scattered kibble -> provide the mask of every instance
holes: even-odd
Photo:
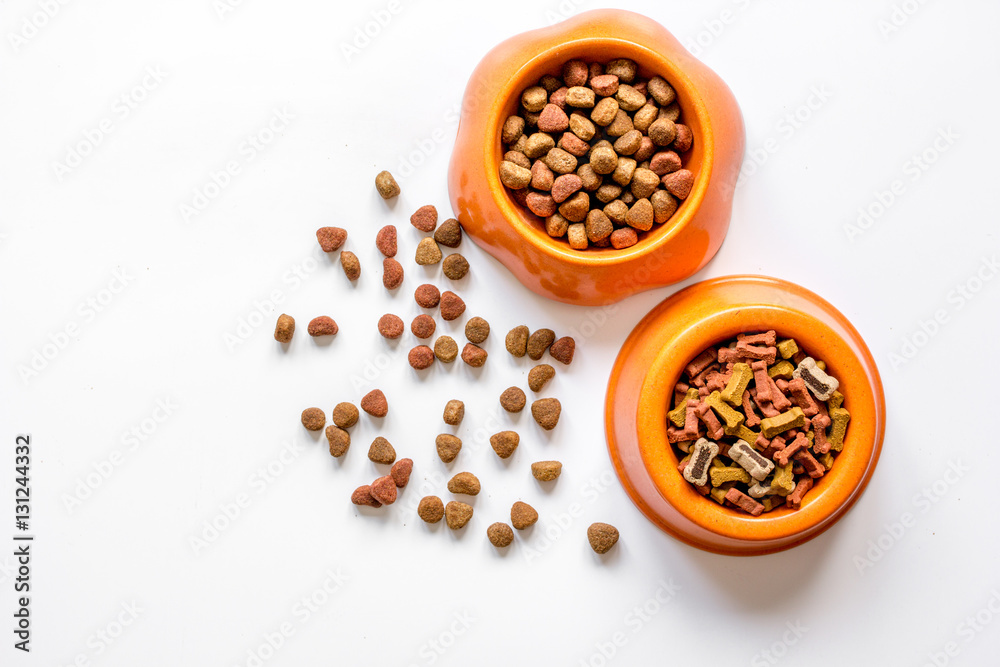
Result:
[[[311,407],[302,411],[301,416],[301,423],[307,430],[314,431],[322,430],[326,423],[325,413],[320,408]]]
[[[443,260],[442,267],[444,275],[451,280],[459,280],[465,277],[469,270],[469,262],[460,254],[454,253],[449,255]]]
[[[441,294],[438,288],[431,284],[421,284],[415,291],[414,296],[415,300],[420,307],[430,309],[437,307],[440,301]]]
[[[378,436],[373,440],[368,453],[368,457],[372,462],[389,465],[395,462],[396,458],[396,454],[395,450],[389,441],[382,436]]]
[[[292,339],[295,329],[295,319],[287,314],[283,314],[278,317],[274,333],[275,340],[282,343],[289,343]]]
[[[383,170],[376,176],[375,180],[376,188],[380,196],[385,200],[393,198],[400,194],[400,188],[391,173]]]
[[[533,507],[526,503],[518,501],[512,505],[510,516],[513,527],[519,530],[524,530],[538,521],[538,513]]]
[[[334,457],[342,457],[347,451],[351,442],[350,434],[344,429],[334,425],[326,427],[325,435],[328,441],[330,454]]]
[[[448,401],[444,409],[443,416],[443,421],[449,425],[456,425],[460,424],[464,417],[465,409],[464,402],[460,400],[454,399]]]
[[[393,314],[385,314],[379,319],[378,328],[380,335],[387,339],[396,339],[400,337],[404,331],[405,327],[403,320],[399,317]]]
[[[530,331],[527,326],[521,325],[510,330],[505,339],[506,350],[514,357],[522,357],[526,354]]]
[[[419,208],[411,215],[410,220],[411,224],[420,231],[427,233],[434,231],[437,224],[438,214],[436,207],[432,205],[426,205]]]
[[[327,316],[319,316],[310,321],[307,328],[309,335],[313,337],[317,337],[337,334],[339,329],[335,321],[331,318]]]
[[[382,506],[382,503],[375,499],[371,494],[371,486],[366,484],[358,487],[351,495],[351,500],[354,505],[367,506],[378,508]]]
[[[560,461],[541,461],[532,463],[531,466],[532,475],[539,481],[552,481],[558,478],[561,473],[562,465]]]
[[[376,237],[376,248],[386,257],[394,257],[397,253],[398,249],[397,242],[397,230],[395,226],[390,224],[381,228]]]
[[[508,430],[497,433],[490,437],[490,442],[491,446],[499,458],[506,459],[512,455],[519,445],[519,435],[513,431]]]
[[[401,488],[405,487],[407,484],[413,469],[413,459],[405,458],[397,461],[393,464],[390,471],[390,475],[396,487]]]
[[[431,337],[434,333],[436,329],[436,324],[433,318],[426,314],[420,314],[415,317],[411,323],[411,331],[413,335],[420,339],[426,339]]]
[[[383,261],[383,284],[386,289],[391,290],[397,289],[402,283],[404,278],[404,273],[402,265],[396,260],[390,257],[386,257]]]
[[[442,462],[449,463],[455,460],[460,452],[462,447],[462,440],[453,434],[439,434],[436,439],[436,447],[437,453]]]
[[[592,549],[599,554],[605,554],[619,541],[619,532],[615,527],[609,524],[597,522],[592,524],[587,531],[588,540]]]
[[[544,353],[555,341],[555,333],[550,329],[542,329],[534,331],[528,338],[526,350],[529,358],[536,361],[540,359]]]
[[[555,375],[555,370],[550,364],[541,364],[534,367],[529,371],[528,378],[529,387],[532,391],[537,392],[541,391],[544,387]]]
[[[502,393],[500,397],[500,403],[504,410],[511,413],[517,413],[523,410],[526,404],[526,397],[524,392],[519,387],[511,386]]]
[[[479,480],[472,472],[460,472],[453,476],[447,485],[448,491],[455,494],[471,495],[474,496],[479,494],[481,490],[481,485]]]
[[[411,349],[408,355],[408,361],[411,367],[417,370],[424,370],[430,367],[433,363],[436,357],[434,351],[429,347],[425,345],[420,345]]]
[[[362,410],[374,417],[385,417],[388,412],[388,405],[387,400],[383,392],[378,389],[374,389],[363,397],[360,403]]]
[[[497,522],[490,525],[487,531],[487,535],[490,542],[495,548],[503,548],[508,546],[512,543],[514,536],[513,530],[508,524],[501,522]]]
[[[396,501],[398,493],[397,487],[392,477],[387,475],[375,480],[370,486],[369,491],[372,497],[382,505],[391,505]]]
[[[450,321],[458,318],[465,312],[466,306],[463,300],[456,294],[450,291],[446,291],[441,296],[440,309],[443,320]]]
[[[552,430],[557,425],[561,411],[561,405],[558,399],[554,398],[543,398],[532,402],[531,411],[536,422],[545,430]]]
[[[317,239],[321,249],[325,252],[332,252],[340,248],[346,240],[347,236],[347,231],[338,227],[321,227],[316,232]]]
[[[549,353],[554,359],[568,366],[572,361],[575,354],[575,340],[571,337],[565,336],[553,342],[549,349]]]
[[[437,243],[430,237],[426,237],[418,243],[415,253],[415,260],[418,265],[432,265],[441,261],[443,255]]]
[[[332,414],[332,420],[335,425],[343,429],[349,428],[355,425],[359,418],[359,413],[358,408],[349,402],[341,402],[336,405]]]
[[[356,255],[350,251],[342,251],[340,257],[341,265],[346,277],[351,281],[356,281],[360,278],[361,272],[361,265]]]
[[[427,523],[431,524],[439,522],[443,518],[445,511],[444,505],[442,501],[439,497],[431,495],[423,497],[418,504],[417,513],[420,518]]]
[[[462,238],[462,228],[457,219],[449,218],[440,225],[435,232],[433,238],[439,244],[451,248],[456,248],[461,244]]]
[[[478,345],[482,343],[488,338],[490,331],[490,326],[488,322],[481,317],[476,316],[467,321],[465,328],[465,335],[470,342]]]
[[[482,367],[486,362],[488,355],[487,351],[480,347],[471,343],[467,343],[462,351],[462,358],[465,363],[472,367],[477,368]]]
[[[473,507],[465,503],[457,501],[450,501],[444,508],[445,519],[448,527],[453,530],[458,530],[465,526],[471,519],[474,512]]]
[[[435,341],[434,348],[434,354],[441,362],[449,363],[454,362],[458,355],[458,345],[454,339],[446,335],[442,335]]]

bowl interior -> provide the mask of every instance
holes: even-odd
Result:
[[[640,451],[645,465],[663,497],[684,516],[718,534],[745,540],[773,540],[799,533],[830,520],[862,490],[875,454],[877,419],[874,413],[875,399],[863,362],[853,345],[821,319],[778,303],[726,308],[711,312],[696,320],[677,334],[669,348],[661,350],[652,366],[640,394]],[[765,331],[773,328],[780,338],[794,337],[802,350],[826,362],[828,371],[840,381],[840,391],[845,396],[844,407],[852,413],[843,449],[836,457],[832,469],[816,482],[798,510],[781,507],[756,517],[720,505],[698,493],[677,471],[679,460],[666,438],[667,411],[673,388],[688,361],[711,345],[731,339],[741,332]]]
[[[688,222],[704,197],[712,164],[712,136],[707,112],[700,96],[689,78],[670,59],[649,48],[623,39],[587,38],[570,41],[540,52],[511,74],[493,111],[488,135],[494,137],[493,166],[489,171],[491,192],[506,219],[517,232],[529,242],[572,262],[586,257],[588,261],[611,262],[645,252],[664,243]],[[504,121],[519,110],[521,94],[525,88],[535,85],[543,75],[560,76],[563,64],[572,59],[603,63],[617,58],[628,58],[637,62],[641,77],[661,76],[675,88],[682,121],[691,128],[694,139],[693,147],[685,154],[685,167],[695,173],[695,182],[691,192],[668,221],[647,232],[636,245],[624,249],[604,248],[590,248],[585,253],[571,249],[564,240],[550,237],[545,231],[544,220],[516,202],[499,180],[498,171],[504,152],[500,137]]]

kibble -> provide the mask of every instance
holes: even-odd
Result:
[[[411,321],[411,331],[413,335],[420,339],[426,339],[431,337],[434,333],[436,329],[436,324],[433,318],[426,314],[419,314]]]
[[[459,280],[465,277],[469,270],[469,262],[460,254],[454,253],[449,255],[443,260],[442,267],[444,275],[451,280]]]
[[[513,386],[505,390],[500,397],[500,403],[504,410],[510,413],[518,413],[522,411],[526,404],[526,397],[524,392],[519,387]]]
[[[366,484],[358,487],[352,494],[351,499],[353,504],[361,506],[368,506],[378,508],[383,505],[371,495],[371,486]]]
[[[557,425],[561,411],[561,405],[558,399],[554,398],[543,398],[533,402],[531,408],[532,415],[536,422],[545,430],[552,430]]]
[[[555,370],[550,364],[541,364],[529,370],[528,379],[528,384],[530,389],[535,392],[539,392],[555,375]]]
[[[437,307],[440,301],[441,295],[439,289],[435,286],[431,284],[421,284],[415,291],[414,296],[415,300],[420,307],[430,309]]]
[[[444,508],[445,519],[448,527],[453,530],[457,530],[463,528],[471,519],[474,512],[473,507],[465,503],[457,501],[450,501]]]
[[[389,441],[381,435],[374,439],[369,448],[368,457],[372,462],[383,464],[392,464],[396,458],[396,454],[395,450]]]
[[[605,554],[619,541],[619,532],[613,525],[598,522],[591,524],[587,531],[588,540],[592,549],[598,554]]]
[[[356,255],[350,251],[342,251],[340,256],[341,265],[346,277],[351,281],[356,281],[360,278],[361,272],[361,265]]]
[[[456,294],[450,291],[446,291],[442,293],[440,304],[440,309],[442,317],[445,321],[450,321],[458,318],[465,312],[466,306],[463,300]]]
[[[432,265],[441,261],[442,255],[440,248],[433,238],[426,237],[419,242],[415,252],[415,260],[418,265]]]
[[[443,421],[447,424],[454,426],[460,424],[464,417],[465,411],[464,401],[454,399],[453,400],[449,400],[444,409],[443,416]]]
[[[349,428],[355,425],[359,418],[359,413],[358,408],[349,402],[341,402],[336,405],[332,414],[332,420],[336,426],[345,429]]]
[[[540,359],[544,353],[555,341],[555,333],[550,329],[542,329],[534,331],[527,340],[526,348],[527,354],[531,359],[536,361]]]
[[[477,316],[472,318],[466,323],[465,330],[465,335],[470,342],[478,345],[482,343],[488,338],[490,331],[490,325],[486,320]]]
[[[396,501],[398,494],[398,489],[391,476],[387,475],[375,480],[370,486],[369,492],[374,499],[383,505],[391,505]]]
[[[339,329],[335,321],[331,318],[327,316],[319,316],[310,321],[307,328],[309,335],[313,337],[317,337],[337,334]]]
[[[497,548],[503,548],[508,546],[512,543],[514,536],[513,530],[508,524],[501,522],[497,522],[490,525],[487,530],[487,536],[491,544]]]
[[[486,362],[488,355],[487,351],[480,347],[471,343],[467,343],[463,349],[461,356],[464,362],[470,366],[476,368],[482,367]]]
[[[452,248],[456,248],[461,244],[462,238],[462,228],[457,219],[449,218],[440,225],[435,232],[433,238],[440,245]]]
[[[426,205],[419,208],[411,215],[410,220],[411,224],[420,231],[427,233],[434,231],[437,224],[438,214],[436,207],[432,205]]]
[[[513,431],[507,430],[495,434],[490,437],[490,442],[491,446],[499,458],[506,459],[512,455],[519,445],[519,435]]]
[[[449,463],[455,460],[460,452],[462,447],[462,440],[453,434],[439,434],[435,440],[437,454],[442,462]]]
[[[411,367],[417,370],[424,370],[430,367],[433,363],[436,357],[434,351],[429,347],[425,345],[420,345],[411,349],[408,354],[408,361]]]
[[[530,331],[527,326],[520,325],[510,330],[506,336],[505,341],[505,345],[508,352],[515,357],[522,357],[526,354]]]
[[[404,488],[407,484],[411,475],[413,467],[413,459],[405,458],[397,461],[393,464],[390,471],[390,475],[396,487],[400,488]]]
[[[295,323],[294,318],[286,314],[283,314],[278,317],[274,333],[274,338],[279,342],[287,344],[292,340],[295,329]]]
[[[513,504],[510,514],[513,527],[519,530],[524,530],[537,522],[538,518],[538,513],[533,507],[526,503],[519,501]]]
[[[301,423],[307,430],[314,431],[322,430],[325,425],[326,421],[325,413],[319,408],[312,407],[302,411],[301,416]]]
[[[382,198],[386,200],[396,197],[400,194],[400,188],[391,173],[387,171],[381,171],[376,177],[375,182],[377,191]]]
[[[456,341],[448,335],[442,335],[435,341],[434,348],[434,353],[437,359],[446,363],[451,363],[457,358],[459,350]]]
[[[350,434],[345,429],[332,425],[326,428],[325,434],[328,441],[329,449],[329,453],[334,457],[342,457],[347,451],[351,442]]]
[[[549,349],[549,354],[556,360],[568,366],[573,360],[575,353],[575,341],[572,337],[566,336],[553,342]]]
[[[403,283],[404,273],[403,268],[399,262],[393,258],[388,257],[383,260],[383,284],[386,289],[391,290],[397,289]]]
[[[481,490],[481,485],[479,480],[475,475],[470,472],[460,472],[453,476],[447,485],[448,491],[455,494],[471,495],[474,496],[479,494]]]
[[[385,314],[379,319],[378,326],[379,333],[386,339],[396,339],[400,337],[405,329],[404,321],[399,317],[393,314]]]
[[[558,478],[561,473],[562,463],[558,461],[542,461],[531,463],[531,469],[533,477],[540,481],[552,481]]]
[[[371,391],[363,397],[360,403],[362,409],[371,416],[380,418],[386,416],[388,412],[388,405],[387,400],[383,392],[379,388]]]
[[[397,228],[393,225],[387,225],[380,229],[376,236],[376,248],[386,257],[393,257],[397,254],[398,248]]]
[[[347,231],[342,228],[336,227],[321,227],[316,232],[317,239],[321,249],[325,252],[332,252],[340,248],[346,240],[347,236]]]
[[[439,522],[444,516],[445,510],[443,502],[439,497],[431,495],[421,499],[418,505],[417,512],[420,519],[427,523],[432,524]]]

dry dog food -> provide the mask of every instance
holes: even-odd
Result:
[[[426,205],[419,208],[411,215],[410,220],[411,224],[419,230],[426,233],[433,232],[437,224],[438,214],[436,207],[432,205]]]
[[[561,473],[562,465],[560,461],[540,461],[531,464],[532,475],[539,481],[552,481],[558,478]]]
[[[397,499],[398,489],[392,477],[387,475],[375,480],[369,487],[369,492],[374,499],[381,505],[389,505],[394,503]]]
[[[431,265],[436,264],[442,260],[443,255],[437,243],[430,237],[426,237],[418,243],[415,253],[415,260],[418,265]]]
[[[557,425],[561,411],[561,404],[559,400],[555,398],[543,398],[533,402],[531,408],[532,415],[536,422],[545,430],[552,430]]]
[[[470,366],[475,368],[482,367],[486,362],[488,355],[487,351],[480,347],[471,343],[467,343],[463,349],[461,356],[464,362]]]
[[[530,389],[535,392],[539,392],[555,375],[555,370],[550,364],[541,364],[534,367],[529,371],[528,378],[528,384]]]
[[[335,321],[331,318],[327,316],[319,316],[310,321],[307,328],[309,335],[313,337],[317,337],[337,334],[339,329]]]
[[[326,426],[325,434],[328,441],[330,455],[339,458],[346,453],[351,443],[351,439],[349,433],[345,430],[335,425]]]
[[[797,510],[809,490],[832,467],[837,454],[842,450],[850,415],[842,406],[844,400],[837,379],[826,372],[826,365],[803,352],[794,339],[779,340],[775,330],[759,333],[740,333],[735,340],[705,350],[685,366],[685,378],[674,387],[674,407],[668,414],[667,436],[681,458],[679,466],[682,476],[702,494],[755,517],[781,506]]]
[[[442,269],[445,276],[451,280],[459,280],[465,277],[469,270],[469,262],[460,254],[454,253],[449,255],[443,260]]]
[[[390,471],[390,475],[394,483],[398,488],[402,488],[406,486],[409,480],[413,467],[413,459],[405,458],[397,461],[393,464]]]
[[[513,431],[508,430],[497,433],[490,437],[490,444],[499,458],[506,459],[512,455],[519,445],[519,435]]]
[[[414,296],[415,300],[420,307],[430,309],[437,307],[441,298],[441,294],[438,288],[431,284],[421,284],[415,291]]]
[[[394,257],[397,253],[398,249],[397,242],[397,230],[395,226],[390,224],[381,228],[376,237],[376,248],[386,257]]]
[[[435,356],[441,361],[447,363],[453,362],[458,357],[458,345],[450,336],[442,335],[435,341],[434,350]]]
[[[518,413],[526,406],[526,397],[524,391],[515,386],[511,386],[500,395],[500,403],[504,410],[511,413]]]
[[[442,223],[434,233],[433,238],[439,244],[451,248],[456,248],[461,244],[462,238],[462,228],[458,220],[453,218],[449,218]]]
[[[387,400],[383,392],[378,389],[374,389],[363,397],[360,404],[362,410],[374,417],[385,417],[388,412],[388,405]]]
[[[476,316],[471,318],[466,324],[465,329],[465,334],[468,340],[472,343],[478,345],[484,342],[488,337],[490,333],[490,326],[488,322],[481,317]]]
[[[418,505],[417,512],[419,517],[424,521],[431,524],[439,522],[443,518],[445,511],[444,505],[440,497],[433,496],[427,496],[421,499]]]
[[[391,290],[397,289],[402,284],[404,277],[404,272],[400,263],[392,257],[386,257],[383,261],[383,284],[386,289]]]
[[[526,529],[538,521],[538,513],[533,507],[526,503],[517,500],[512,506],[510,516],[513,527],[519,530]]]
[[[420,314],[415,317],[411,323],[411,331],[413,335],[420,339],[426,339],[431,337],[434,333],[436,329],[436,324],[433,318],[426,314]]]
[[[361,265],[356,255],[350,251],[342,251],[340,256],[341,266],[348,280],[352,281],[356,281],[360,278],[361,272]]]
[[[689,127],[680,122],[680,110],[674,89],[662,77],[643,78],[635,62],[622,58],[603,65],[575,60],[565,64],[561,78],[548,76],[522,93],[520,110],[505,121],[500,138],[505,150],[498,175],[514,200],[542,219],[549,236],[566,239],[571,248],[582,250],[593,247],[626,248],[636,244],[651,229],[668,221],[693,188],[694,174],[685,168],[683,155],[693,146],[694,137]]]
[[[526,354],[528,341],[530,332],[527,326],[520,325],[510,330],[505,339],[505,345],[508,352],[515,357],[522,357]]]
[[[408,361],[412,368],[416,370],[424,370],[430,367],[433,363],[436,357],[434,351],[429,347],[425,345],[420,345],[411,349],[408,354]]]
[[[336,405],[332,414],[332,419],[335,425],[343,429],[349,428],[355,425],[359,418],[359,413],[358,408],[349,402],[341,402]]]
[[[399,195],[401,191],[399,186],[390,172],[382,170],[375,178],[376,188],[380,196],[385,200],[390,199]]]
[[[443,319],[447,321],[451,321],[458,318],[465,312],[466,306],[463,300],[456,294],[450,291],[446,291],[441,295],[440,310]]]
[[[487,530],[487,536],[489,540],[494,547],[501,548],[509,546],[513,542],[514,534],[512,529],[508,524],[501,522],[497,522],[490,525]]]
[[[405,328],[403,320],[394,314],[385,314],[379,319],[378,328],[379,334],[388,339],[396,339],[401,336]]]
[[[528,337],[526,345],[526,351],[529,358],[536,361],[540,359],[544,353],[555,341],[555,333],[550,329],[541,329],[534,332]]]
[[[368,457],[372,462],[389,465],[395,462],[396,458],[396,454],[395,450],[389,441],[382,436],[378,436],[372,442],[368,453]]]
[[[325,413],[320,408],[311,407],[302,411],[301,416],[301,421],[303,425],[307,430],[314,431],[322,430],[325,425],[326,421]]]
[[[453,399],[448,401],[444,409],[443,416],[443,421],[449,425],[456,425],[460,424],[464,417],[465,410],[464,401]]]
[[[592,549],[599,554],[605,554],[619,541],[619,531],[613,526],[606,523],[597,522],[592,524],[587,531],[588,540]]]
[[[437,453],[442,462],[449,463],[455,460],[460,452],[462,447],[462,440],[453,434],[439,434],[436,439],[436,447]]]
[[[475,475],[470,472],[460,472],[453,476],[447,485],[448,491],[457,494],[472,495],[474,496],[479,494],[481,490],[481,485],[479,480]]]
[[[465,526],[471,519],[474,512],[473,507],[465,503],[457,501],[450,501],[445,507],[444,511],[446,523],[449,528],[453,530],[458,530]]]
[[[351,502],[356,505],[368,506],[376,508],[381,507],[382,503],[375,499],[371,493],[371,486],[366,484],[358,487],[351,495]]]
[[[282,343],[289,343],[292,339],[295,329],[295,322],[294,318],[286,314],[281,314],[277,320],[274,335],[275,340]]]
[[[571,337],[565,336],[553,342],[549,349],[549,353],[554,359],[568,366],[572,361],[575,354],[575,340]]]
[[[321,249],[325,252],[332,252],[340,248],[346,240],[347,236],[347,231],[342,228],[336,227],[321,227],[316,232],[317,239]]]

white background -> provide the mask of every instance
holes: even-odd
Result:
[[[597,6],[587,2],[270,2],[246,0],[228,12],[209,0],[157,4],[102,0],[64,4],[9,0],[0,5],[0,142],[3,456],[0,467],[1,540],[12,545],[13,440],[21,432],[33,436],[33,652],[13,651],[13,547],[0,548],[0,664],[249,665],[275,631],[292,630],[263,664],[503,665],[660,664],[990,664],[1000,643],[1000,577],[997,572],[995,382],[998,282],[995,204],[998,153],[996,4],[989,1],[802,3],[778,0],[629,3],[667,26],[730,84],[746,117],[748,156],[728,239],[716,258],[691,281],[733,273],[766,273],[801,283],[839,306],[865,337],[883,372],[889,420],[882,460],[863,499],[835,528],[804,546],[774,556],[740,559],[702,553],[663,535],[634,508],[610,473],[601,420],[605,383],[618,348],[640,317],[679,286],[644,293],[606,311],[554,304],[530,293],[467,238],[461,248],[473,271],[456,289],[493,327],[485,369],[439,365],[419,378],[405,363],[412,336],[390,345],[374,334],[381,313],[417,314],[411,291],[422,282],[448,283],[439,273],[412,264],[418,234],[406,221],[415,207],[432,202],[447,216],[446,174],[457,109],[469,72],[488,49],[509,36]],[[578,356],[544,391],[565,406],[559,427],[546,435],[524,414],[512,419],[498,411],[495,397],[510,384],[525,385],[529,362],[505,354],[502,334],[520,323],[577,336]],[[337,461],[297,423],[302,408],[355,400],[375,385],[386,390],[392,410],[381,426],[363,417],[345,460]],[[416,462],[415,476],[395,507],[361,512],[349,503],[350,490],[380,474],[364,455],[378,432]],[[484,486],[470,526],[460,533],[418,522],[413,508],[424,486],[446,499],[445,477],[464,468],[479,474]],[[486,542],[484,530],[519,498],[536,506],[543,520],[501,556]],[[356,287],[316,247],[314,230],[321,225],[343,225],[365,271]],[[433,454],[442,406],[453,397],[465,398],[468,416],[457,432],[467,447],[450,471]],[[382,289],[374,233],[387,222],[398,225],[406,282],[394,296]],[[202,211],[186,220],[180,211],[232,160],[241,170]],[[623,538],[605,559],[591,553],[584,532],[593,520],[615,523]],[[521,448],[501,464],[482,436],[509,427],[521,431]],[[404,194],[388,207],[376,196],[372,177],[385,167],[397,174]],[[564,460],[564,474],[548,491],[527,472],[531,460]],[[304,326],[320,313],[334,316],[342,330],[330,344],[316,344]],[[301,328],[286,353],[271,338],[277,312],[293,313]],[[250,501],[204,549],[191,546],[206,531],[243,494]],[[292,118],[251,160],[247,140],[271,122],[277,111]],[[347,53],[375,12],[390,20]],[[260,319],[252,312],[276,291],[283,301]],[[58,166],[80,145],[89,154],[67,172]],[[36,376],[21,377],[36,352],[48,354]],[[110,130],[89,152],[86,143],[103,121]],[[128,282],[118,293],[104,292],[118,270]],[[342,581],[335,593],[320,593],[331,573]],[[463,343],[460,323],[438,325]],[[323,602],[306,613],[300,599],[314,595]],[[861,209],[873,218],[850,234]]]

